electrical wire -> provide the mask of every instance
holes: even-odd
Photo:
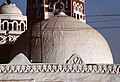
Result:
[[[120,26],[107,26],[105,27],[93,27],[96,29],[120,29]]]
[[[93,21],[87,21],[87,23],[92,23],[101,22],[105,22],[116,21],[120,21],[120,19],[111,19],[109,20],[101,20],[95,21],[97,20]]]
[[[120,16],[120,14],[100,14],[98,15],[86,15],[86,17],[103,17],[116,16]]]

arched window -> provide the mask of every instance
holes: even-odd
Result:
[[[21,31],[24,31],[24,25],[25,24],[21,23]]]
[[[74,18],[76,18],[76,13],[74,13]]]
[[[14,30],[17,30],[17,23],[15,21],[14,26]]]
[[[7,30],[7,22],[4,22],[4,30]]]
[[[81,20],[83,17],[81,14],[80,16]]]
[[[21,29],[19,24],[17,31],[18,29],[20,32]]]
[[[77,19],[79,19],[79,14],[77,14]]]
[[[12,30],[12,24],[9,24],[9,30]]]

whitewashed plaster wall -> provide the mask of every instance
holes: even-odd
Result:
[[[55,64],[37,63],[30,63],[26,57],[22,54],[18,54],[9,64],[1,64],[0,67],[0,82],[33,82],[119,82],[120,80],[120,65],[109,64],[103,65],[99,65],[93,64],[89,65],[81,64]],[[102,67],[95,69],[93,67],[95,66]],[[89,67],[91,65],[92,69]],[[109,67],[112,66],[112,68]]]
[[[108,74],[97,74],[81,73],[8,73],[6,74],[0,74],[0,80],[3,81],[9,80],[9,81],[13,80],[12,81],[18,80],[21,81],[30,80],[34,80],[36,82],[44,82],[48,81],[49,82],[118,82],[120,81],[120,77],[119,77],[120,75],[116,75],[112,74],[114,75]]]

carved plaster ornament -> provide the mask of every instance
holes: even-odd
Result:
[[[31,65],[30,61],[28,59],[24,54],[20,53],[18,55],[13,58],[9,64],[10,65]]]
[[[81,57],[76,54],[74,54],[65,62],[68,64],[85,64],[81,58]]]

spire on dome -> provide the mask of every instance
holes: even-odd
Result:
[[[11,0],[6,0],[7,4],[11,4]]]

